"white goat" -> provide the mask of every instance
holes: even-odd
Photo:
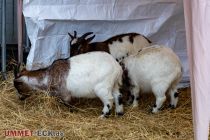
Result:
[[[103,102],[104,106],[102,113],[102,117],[109,115],[113,105],[113,99],[116,107],[116,113],[119,115],[123,115],[122,95],[119,91],[121,84],[122,74],[123,72],[121,67],[115,60],[111,55],[105,52],[93,52],[89,53],[83,54],[67,59],[57,60],[50,66],[48,68],[34,71],[30,71],[24,70],[19,73],[16,70],[15,74],[14,85],[17,90],[19,94],[19,98],[23,100],[32,94],[31,91],[36,90],[48,90],[52,96],[56,96],[61,98],[65,104],[69,105],[72,97],[81,98],[79,97],[90,98],[99,97],[102,102]]]
[[[182,76],[182,67],[179,59],[175,53],[169,48],[162,46],[154,45],[154,46],[143,48],[138,54],[129,56],[125,58],[122,62],[124,66],[124,71],[126,71],[124,74],[124,81],[130,82],[130,89],[133,100],[133,105],[134,107],[138,106],[139,95],[139,91],[141,93],[146,93],[151,92],[155,95],[156,99],[156,102],[152,110],[153,113],[155,113],[159,110],[166,99],[166,93],[169,93],[171,99],[170,102],[171,107],[176,107],[178,100],[177,85],[180,81]]]

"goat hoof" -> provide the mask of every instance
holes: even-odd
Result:
[[[160,110],[156,108],[152,108],[151,113],[153,114],[157,114],[159,111]]]
[[[103,111],[101,117],[104,118],[108,118],[111,114],[110,110],[109,112],[104,113]]]
[[[70,113],[73,113],[75,111],[73,109],[69,108]]]
[[[109,118],[109,115],[104,115],[105,118]]]
[[[138,104],[134,104],[133,103],[132,108],[137,108],[138,106]]]
[[[99,118],[100,119],[104,119],[106,117],[104,115],[100,115]]]
[[[108,115],[103,114],[98,118],[105,119],[103,118],[108,118],[110,116]]]
[[[174,109],[175,109],[175,106],[170,104],[169,103],[169,108]]]
[[[26,99],[23,97],[19,97],[19,100],[24,101]]]
[[[157,111],[153,111],[153,109],[151,113],[153,114],[157,114],[159,112]]]
[[[117,116],[119,117],[124,115],[124,112],[117,112]]]

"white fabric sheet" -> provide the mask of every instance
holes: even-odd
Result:
[[[122,33],[133,32],[141,33],[146,36],[155,43],[166,45],[174,49],[182,61],[184,72],[183,82],[189,82],[189,71],[187,59],[184,22],[183,0],[99,0],[85,0],[81,1],[75,0],[24,0],[23,8],[23,12],[26,22],[28,35],[31,41],[32,45],[27,61],[27,70],[33,70],[49,66],[54,60],[61,58],[65,58],[69,56],[69,38],[67,34],[69,32],[73,33],[75,29],[79,35],[91,31],[96,34],[94,41],[102,41],[114,35]]]

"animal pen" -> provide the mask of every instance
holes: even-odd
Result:
[[[133,108],[129,106],[124,106],[125,114],[121,117],[116,117],[113,112],[109,118],[105,119],[99,119],[98,115],[101,111],[101,107],[102,103],[97,99],[76,99],[72,101],[72,109],[70,109],[59,102],[59,99],[47,96],[48,92],[35,92],[33,96],[23,101],[19,100],[16,95],[16,91],[13,84],[14,77],[12,71],[6,71],[6,43],[5,38],[6,12],[6,0],[1,0],[2,19],[1,28],[2,75],[0,83],[0,109],[1,113],[0,122],[0,139],[11,138],[11,136],[7,136],[7,132],[15,130],[31,130],[33,134],[24,138],[29,139],[134,139],[187,139],[206,140],[209,138],[210,102],[210,87],[209,74],[210,59],[208,53],[210,50],[210,31],[210,0],[204,0],[141,0],[123,1],[111,0],[65,1],[53,0],[17,0],[18,51],[18,62],[23,62],[23,15],[26,25],[27,33],[31,43],[31,48],[27,58],[26,68],[29,70],[35,70],[47,67],[52,64],[54,60],[68,58],[70,53],[69,40],[68,32],[72,33],[76,30],[79,35],[88,32],[94,32],[96,35],[94,41],[102,41],[114,35],[132,32],[136,32],[148,37],[155,44],[163,44],[173,49],[181,60],[183,68],[183,78],[179,85],[180,96],[177,108],[173,109],[167,108],[168,102],[166,102],[161,112],[157,114],[152,114],[148,112],[154,100],[153,94],[142,94],[140,99],[138,108]]]

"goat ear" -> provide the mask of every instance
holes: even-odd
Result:
[[[87,39],[87,41],[88,43],[92,41],[95,37],[95,35],[93,35],[93,36]]]
[[[70,39],[74,39],[74,35],[73,37],[69,32],[68,35],[72,38]]]
[[[19,77],[20,71],[20,66],[21,64],[19,62],[18,64],[14,64],[13,67],[13,71],[15,79]]]

